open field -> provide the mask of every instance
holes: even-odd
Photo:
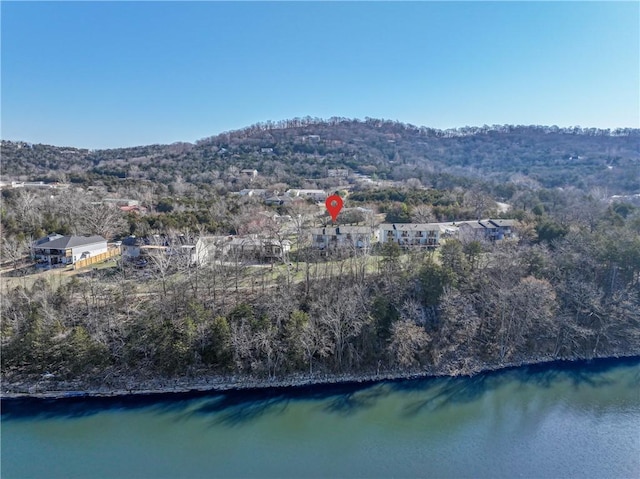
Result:
[[[266,264],[245,262],[236,264],[226,263],[216,265],[217,288],[227,292],[244,291],[257,292],[284,284],[297,284],[305,282],[307,278],[327,278],[334,277],[356,270],[365,275],[379,273],[383,267],[384,258],[378,254],[338,259],[329,259],[310,262],[295,262]],[[162,280],[151,265],[139,270],[129,265],[123,273],[115,258],[102,263],[76,270],[71,266],[46,270],[38,270],[32,265],[16,269],[6,268],[0,272],[0,290],[7,291],[19,286],[29,290],[37,280],[46,280],[54,289],[66,283],[73,278],[96,278],[108,283],[115,281],[125,281],[135,284],[133,295],[142,296],[162,292]],[[203,278],[212,274],[210,268],[204,267],[197,268],[193,267],[179,272],[174,272],[165,277],[165,284],[183,281],[191,277],[191,281],[196,281],[196,276]],[[397,259],[404,268],[416,262],[416,255],[404,254]],[[437,251],[428,253],[433,259],[438,257]],[[419,256],[426,258],[427,252]]]

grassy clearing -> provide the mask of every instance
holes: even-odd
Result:
[[[6,273],[0,276],[0,285],[3,291],[13,289],[19,286],[30,289],[36,281],[43,279],[50,283],[52,287],[57,287],[69,281],[77,272],[70,268],[58,268],[45,271],[39,271],[32,267],[22,269],[24,274],[12,276]]]
[[[65,284],[75,276],[84,275],[93,270],[104,270],[117,267],[117,262],[114,258],[102,263],[87,266],[77,270],[70,266],[62,268],[54,268],[47,270],[40,270],[31,265],[27,267],[16,270],[5,270],[0,277],[0,286],[2,290],[9,290],[19,286],[30,289],[36,281],[43,279],[50,283],[52,287],[56,288],[63,284]]]
[[[369,255],[339,259],[330,258],[313,262],[254,264],[240,266],[237,281],[238,290],[257,292],[265,289],[269,289],[288,282],[292,284],[304,283],[308,274],[310,278],[329,278],[355,271],[369,275],[379,273],[383,268],[383,255]],[[92,276],[94,271],[101,277],[110,282],[107,278],[115,273],[122,280],[135,285],[136,294],[144,295],[162,292],[161,280],[154,272],[151,266],[141,269],[128,268],[123,279],[119,274],[119,265],[115,258],[98,264],[89,266],[76,270],[71,267],[39,271],[32,267],[24,270],[26,274],[10,276],[16,274],[6,270],[0,278],[0,287],[5,291],[21,286],[30,289],[38,279],[46,279],[54,289],[76,277]],[[234,290],[236,285],[235,265],[220,266],[226,270],[225,274],[220,276],[220,281],[224,281],[226,291]],[[397,260],[404,267],[418,266],[425,256],[423,255],[402,254]],[[186,280],[194,271],[173,273],[166,278],[167,285]],[[430,253],[437,261],[438,253]],[[207,274],[201,271],[201,275]]]

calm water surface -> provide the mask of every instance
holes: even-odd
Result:
[[[640,478],[640,359],[620,361],[602,361],[580,366],[559,366],[521,369],[483,375],[474,378],[440,379],[384,383],[366,387],[345,386],[271,392],[243,392],[198,396],[164,396],[142,399],[2,402],[2,478],[152,477],[512,477]]]

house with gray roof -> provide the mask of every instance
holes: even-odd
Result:
[[[480,240],[499,241],[507,239],[517,239],[516,225],[516,221],[512,219],[482,219],[484,220],[458,222],[457,225],[459,229],[459,235],[461,239]]]
[[[101,236],[71,236],[51,235],[35,242],[33,246],[35,259],[42,263],[47,263],[50,265],[70,265],[80,260],[89,258],[107,252],[108,248],[106,239]]]
[[[314,189],[290,189],[285,193],[292,198],[299,197],[306,198],[310,198],[315,201],[320,202],[318,201],[323,201],[327,198],[327,194],[324,190]]]

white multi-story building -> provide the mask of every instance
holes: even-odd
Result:
[[[199,238],[195,245],[192,258],[192,262],[202,265],[216,261],[228,261],[235,258],[264,260],[275,259],[286,261],[291,248],[291,243],[288,239],[266,238],[260,237],[256,235],[239,236],[228,236],[203,236]]]
[[[243,237],[235,237],[227,243],[228,249],[228,256],[237,258],[256,259],[261,260],[276,259],[286,261],[289,252],[291,247],[291,242],[287,239],[282,240],[275,238],[263,238],[256,235],[250,235]]]
[[[321,228],[315,228],[311,230],[312,240],[311,247],[314,249],[328,252],[336,250],[360,250],[370,248],[373,240],[376,239],[376,232],[369,227],[363,226],[340,226],[332,227],[328,226]]]
[[[436,223],[417,224],[411,223],[384,223],[379,225],[379,240],[381,244],[391,242],[395,243],[404,248],[435,248],[439,246],[442,229],[441,225]]]

